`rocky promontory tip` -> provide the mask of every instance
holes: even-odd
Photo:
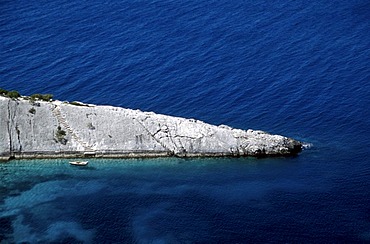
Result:
[[[21,158],[40,158],[113,157],[121,158],[128,157],[149,157],[172,156],[187,157],[232,156],[236,157],[247,156],[260,157],[297,155],[301,150],[302,145],[299,141],[279,135],[272,135],[262,131],[254,130],[241,130],[222,125],[218,126],[211,125],[195,119],[188,119],[110,106],[98,106],[76,102],[46,101],[24,97],[11,98],[0,96],[0,159]]]

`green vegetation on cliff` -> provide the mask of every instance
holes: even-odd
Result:
[[[56,132],[56,137],[57,141],[63,144],[64,146],[67,142],[67,141],[66,137],[65,139],[66,133],[64,130],[63,131],[59,125]]]
[[[0,88],[0,95],[3,96],[8,97],[14,99],[19,98],[17,97],[21,97],[20,96],[19,92],[14,90],[10,91],[8,91],[4,89]]]
[[[39,100],[48,101],[52,100],[53,96],[52,94],[34,94],[30,96],[31,100]]]
[[[28,97],[27,96],[23,98],[31,100],[31,102],[33,102],[37,100],[47,101],[51,101],[53,99],[53,95],[51,94],[34,94]],[[8,97],[14,99],[16,99],[22,96],[20,94],[18,91],[12,90],[10,91],[0,88],[0,96]]]

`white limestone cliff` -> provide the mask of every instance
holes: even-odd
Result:
[[[50,102],[40,101],[33,102],[25,98],[12,99],[0,96],[0,155],[1,159],[16,158],[84,157],[144,157],[167,156],[258,156],[256,157],[294,155],[301,151],[301,142],[279,135],[271,135],[262,131],[233,129],[227,126],[215,126],[196,120],[169,116],[117,107],[89,105],[85,104],[75,105],[66,102],[54,101]]]

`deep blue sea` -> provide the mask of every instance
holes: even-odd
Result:
[[[0,243],[11,243],[370,243],[370,4],[369,0],[294,1],[232,0],[205,1],[197,0],[183,1],[53,0],[0,0],[0,88],[18,90],[21,94],[52,93],[56,99],[117,106],[201,120],[215,125],[224,124],[243,129],[258,129],[299,139],[309,146],[297,157],[266,159],[240,158],[196,159],[177,159],[91,160],[88,167],[76,168],[69,166],[65,160],[46,160],[14,161],[0,164]]]

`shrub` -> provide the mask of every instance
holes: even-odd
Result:
[[[60,126],[58,126],[57,131],[57,136],[65,136],[66,134],[67,133],[63,130],[62,130]]]
[[[14,90],[10,91],[8,91],[4,89],[0,88],[0,95],[8,97],[14,99],[19,98],[20,96],[19,92]]]
[[[32,107],[29,111],[31,114],[35,114],[36,113],[36,109]]]
[[[31,101],[40,100],[46,101],[50,101],[53,97],[53,95],[51,94],[34,94],[32,95],[31,96]]]
[[[53,94],[44,94],[43,96],[43,100],[48,101],[52,100],[53,98]]]
[[[38,99],[40,99],[41,95],[42,94],[34,94],[30,96],[31,100],[34,101]]]
[[[66,134],[66,132],[64,130],[63,131],[59,125],[56,132],[56,137],[57,141],[64,145],[67,143],[67,139],[65,138]]]
[[[5,95],[9,92],[7,90],[0,88],[0,95]]]
[[[20,97],[20,95],[18,91],[12,90],[13,91],[9,91],[7,94],[8,97],[11,98],[15,99],[16,98]]]

